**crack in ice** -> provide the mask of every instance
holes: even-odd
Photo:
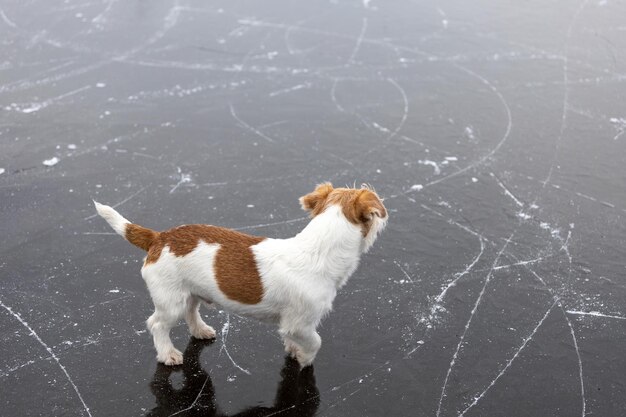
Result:
[[[354,48],[350,56],[347,61],[348,64],[351,64],[355,62],[354,59],[356,56],[360,48],[364,38],[365,33],[367,29],[368,21],[367,17],[365,17],[362,21],[362,25],[360,33],[356,41],[355,47]]]
[[[565,311],[569,314],[576,315],[584,315],[596,317],[607,318],[617,319],[622,320],[626,320],[626,317],[621,316],[604,314],[596,311],[592,311],[588,312],[572,310]]]
[[[414,282],[411,277],[407,272],[400,264],[397,260],[393,260],[394,264],[400,269],[410,283],[414,283]]]
[[[272,226],[277,225],[288,224],[300,222],[309,219],[308,215],[303,217],[292,219],[281,221],[269,223],[259,224],[253,225],[234,228],[231,229],[234,230],[238,230],[236,231],[244,230],[253,229]]]
[[[535,276],[557,302],[558,307],[562,312],[565,320],[569,328],[572,338],[577,358],[579,370],[579,378],[580,382],[582,417],[585,417],[586,413],[586,402],[584,382],[582,361],[575,332],[572,325],[562,304],[552,288],[548,286],[544,279],[540,276],[531,268],[527,265],[523,266],[534,276]],[[516,260],[519,261],[513,254],[507,253]]]
[[[453,356],[444,381],[439,400],[436,416],[439,417],[440,415],[444,397],[446,396],[446,389],[450,375],[456,363],[457,358],[465,339],[465,338],[474,316],[485,292],[487,286],[491,279],[495,267],[502,254],[506,249],[515,233],[510,235],[498,253],[494,261],[491,269],[487,275],[481,290],[468,319],[463,332]]]
[[[13,28],[17,28],[17,25],[6,16],[5,12],[1,9],[0,10],[0,16],[5,23],[9,26]]]
[[[230,104],[230,111],[233,118],[244,128],[259,136],[265,140],[271,143],[275,143],[274,139],[271,138],[266,135],[257,129],[248,124],[238,117],[232,104]]]
[[[111,206],[112,208],[116,208],[129,201],[134,198],[146,189],[148,188],[148,186],[144,186],[139,190],[123,200]],[[84,220],[88,220],[96,217],[98,215],[97,213],[84,218]]]
[[[435,301],[431,307],[428,321],[432,322],[438,309],[441,309],[441,304],[447,293],[452,287],[456,286],[457,282],[471,271],[483,255],[485,247],[485,239],[482,235],[451,219],[447,219],[447,222],[456,226],[478,238],[480,245],[480,250],[473,260],[462,272],[455,274],[455,278],[449,282],[435,299]],[[445,219],[444,215],[429,207],[421,203],[421,207]]]
[[[554,300],[553,304],[549,308],[528,337],[526,337],[521,345],[498,374],[495,379],[491,381],[491,382],[484,391],[475,398],[473,402],[462,411],[457,417],[463,417],[467,411],[476,405],[495,384],[500,378],[504,374],[519,355],[526,346],[528,342],[532,339],[538,330],[549,315],[553,308],[557,304],[558,300]]]
[[[501,181],[492,171],[490,174],[495,180],[500,187],[504,190],[505,194],[513,200],[519,207],[523,207],[525,205],[504,185]]]
[[[229,333],[230,325],[230,316],[231,315],[227,314],[227,322],[223,325],[221,334],[222,346],[219,352],[224,351],[234,366],[246,374],[251,376],[251,372],[248,370],[243,368],[234,361],[227,348],[226,343],[227,338]]]
[[[542,181],[542,190],[550,183],[553,173],[555,165],[567,125],[569,105],[569,95],[570,91],[569,86],[569,77],[568,73],[569,69],[568,52],[569,48],[569,44],[575,24],[580,14],[588,2],[588,0],[584,0],[580,4],[571,21],[567,31],[566,36],[563,54],[563,84],[564,88],[562,108],[561,122],[558,135],[555,142],[555,149],[552,162],[547,175],[544,181]],[[533,203],[537,203],[538,194]]]
[[[7,311],[16,319],[27,329],[29,330],[31,336],[32,336],[43,346],[60,368],[73,388],[79,399],[82,405],[88,416],[93,417],[81,394],[65,367],[61,363],[59,359],[49,346],[45,343],[35,331],[21,316],[21,315],[13,311],[10,307],[6,305],[0,300],[0,306],[4,308]]]

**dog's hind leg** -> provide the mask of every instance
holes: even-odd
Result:
[[[155,307],[155,311],[147,321],[147,326],[153,337],[155,347],[157,351],[157,360],[167,365],[180,365],[183,361],[182,353],[174,347],[169,335],[171,329],[183,316],[185,312],[187,299],[189,295],[173,285],[167,285],[173,281],[169,275],[160,273],[154,269],[147,271],[144,267],[142,274],[146,283]]]
[[[216,334],[214,329],[203,321],[199,312],[200,300],[196,295],[190,295],[187,299],[187,303],[185,315],[185,319],[188,325],[189,330],[193,337],[200,339],[214,339]]]
[[[176,324],[180,317],[178,314],[174,314],[170,311],[157,307],[155,311],[147,321],[148,330],[152,333],[155,347],[157,351],[157,360],[167,365],[180,365],[183,361],[182,353],[173,346],[169,334],[172,327]]]

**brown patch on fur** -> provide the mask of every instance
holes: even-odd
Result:
[[[144,250],[148,251],[152,245],[154,241],[159,237],[159,233],[150,229],[134,224],[126,224],[125,235],[126,239],[131,243],[136,246]]]
[[[201,240],[209,244],[220,244],[214,262],[214,269],[216,280],[221,291],[230,299],[245,304],[258,304],[263,298],[263,288],[255,259],[250,247],[259,243],[265,239],[264,237],[252,236],[228,229],[209,225],[185,225],[160,233],[154,243],[149,249],[146,264],[155,263],[159,258],[164,247],[168,247],[171,253],[179,257],[185,256],[194,250]]]
[[[312,217],[319,215],[332,205],[338,205],[342,207],[342,212],[351,223],[362,226],[363,237],[367,235],[371,227],[374,216],[385,218],[388,214],[381,200],[376,193],[366,186],[359,189],[345,188],[333,188],[332,183],[324,183],[317,186],[313,192],[300,198],[301,205],[305,210],[310,212]]]

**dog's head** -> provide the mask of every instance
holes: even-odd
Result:
[[[388,214],[382,200],[370,186],[364,185],[359,188],[335,188],[328,182],[317,186],[314,191],[300,198],[300,202],[303,209],[309,212],[312,217],[316,217],[332,206],[339,206],[346,219],[353,224],[358,225],[361,229],[364,241],[363,249],[364,253],[372,246],[379,232],[383,230],[386,225]]]

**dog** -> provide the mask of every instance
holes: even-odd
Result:
[[[198,312],[201,302],[238,314],[277,324],[287,353],[305,367],[312,364],[321,346],[321,339],[315,328],[331,310],[334,297],[357,268],[361,255],[369,250],[387,222],[388,214],[382,200],[373,189],[365,185],[360,188],[334,188],[330,182],[317,185],[314,191],[300,198],[301,207],[310,214],[311,220],[301,232],[289,239],[275,239],[249,235],[212,225],[184,225],[160,232],[131,223],[111,207],[94,202],[97,211],[115,231],[131,243],[148,252],[141,271],[156,309],[146,322],[153,337],[158,361],[167,365],[179,365],[183,363],[182,353],[174,347],[169,335],[171,328],[184,316],[192,336],[201,339],[215,338],[215,330],[204,322]]]

